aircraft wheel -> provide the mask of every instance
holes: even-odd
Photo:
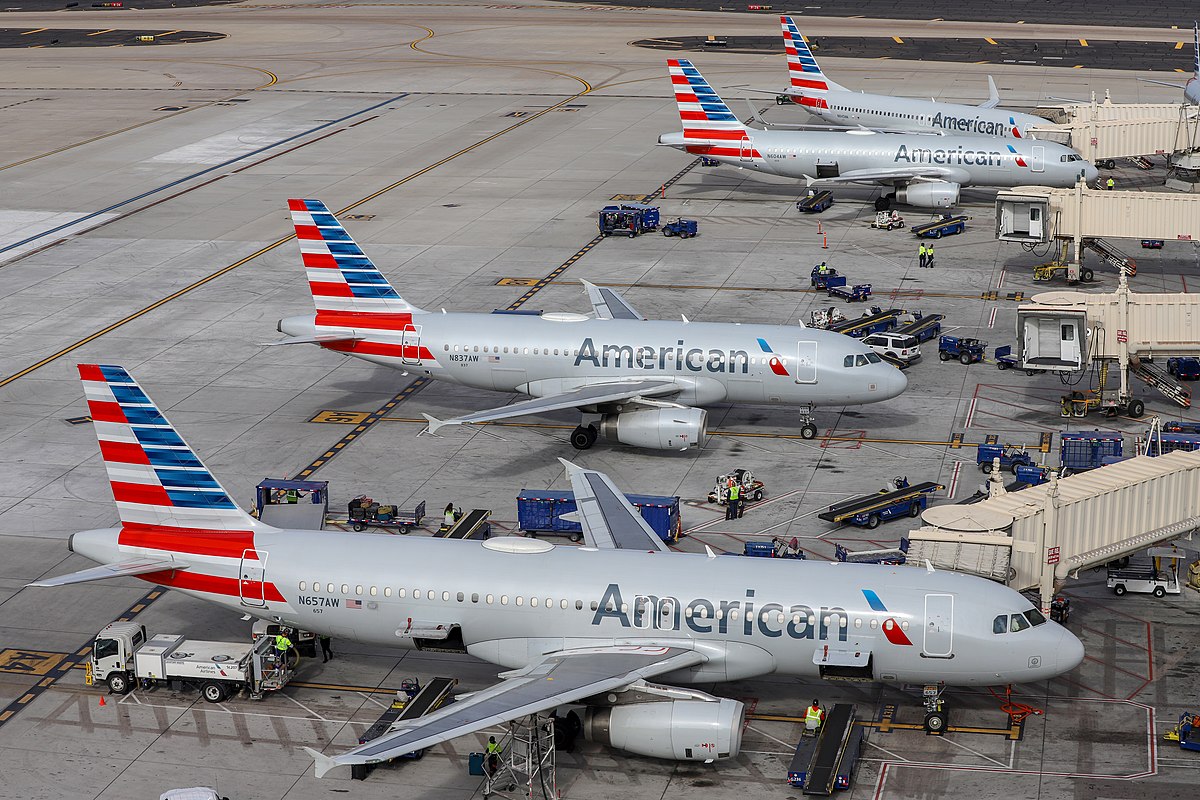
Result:
[[[1119,597],[1124,595],[1126,592],[1126,587],[1121,584],[1117,584],[1113,590],[1115,595]]]
[[[126,673],[111,673],[106,680],[111,693],[119,695],[123,695],[128,693],[132,689],[132,685]]]
[[[817,429],[815,425],[811,423],[805,423],[801,428],[801,436],[805,439],[812,439],[816,437]]]
[[[226,687],[219,683],[210,681],[204,684],[201,690],[202,696],[207,702],[216,704],[221,702],[226,699],[227,695]]]
[[[875,211],[884,211],[889,210],[891,203],[890,198],[886,196],[879,196],[874,202]]]
[[[1163,586],[1156,586],[1153,591],[1153,595],[1157,598],[1161,598],[1165,596],[1166,592]]]
[[[1143,416],[1145,409],[1144,402],[1140,400],[1132,400],[1128,405],[1127,410],[1128,416],[1136,419]]]
[[[578,450],[586,450],[590,448],[595,444],[598,434],[597,429],[593,426],[579,426],[571,432],[570,440],[573,447]]]
[[[927,733],[932,733],[939,734],[944,732],[947,725],[947,716],[945,712],[941,711],[927,713],[924,722],[924,727]]]

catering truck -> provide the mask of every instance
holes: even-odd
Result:
[[[113,694],[126,694],[138,685],[146,687],[176,683],[197,685],[206,701],[217,704],[244,689],[252,699],[260,699],[267,693],[282,689],[293,675],[287,656],[278,657],[273,637],[264,636],[250,643],[231,643],[191,640],[179,634],[158,634],[148,638],[145,627],[135,622],[119,621],[110,624],[97,634],[86,666],[85,683],[105,682]]]

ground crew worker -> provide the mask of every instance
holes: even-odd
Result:
[[[927,252],[926,245],[922,242],[919,247],[919,264],[920,268],[926,267],[927,263]]]
[[[276,657],[280,665],[284,664],[287,652],[292,648],[293,644],[288,637],[281,633],[276,635],[275,642]]]
[[[930,244],[926,246],[926,262],[925,266],[929,268],[934,268],[934,246]]]
[[[827,265],[825,261],[822,261],[819,266],[819,275],[828,275],[828,270]]]
[[[494,776],[498,770],[499,764],[499,757],[501,752],[501,748],[494,736],[490,736],[485,751],[488,774]]]
[[[741,503],[740,494],[740,485],[736,482],[731,482],[728,489],[728,493],[727,512],[726,519],[737,519],[740,515],[740,507]]]
[[[814,731],[818,730],[823,722],[825,714],[821,708],[817,699],[814,699],[811,706],[806,710],[805,721],[806,729]]]
[[[1107,190],[1113,190],[1115,186],[1115,180],[1110,176],[1107,180],[1105,185]]]
[[[455,520],[454,506],[452,502],[445,507],[444,516],[443,527],[448,529],[454,526]]]
[[[333,658],[331,647],[331,637],[322,634],[319,638],[322,652],[323,664]]]

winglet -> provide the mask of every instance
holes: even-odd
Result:
[[[576,464],[570,461],[560,457],[557,460],[563,465],[567,472],[568,476],[583,470],[583,468]]]
[[[339,766],[335,759],[308,747],[303,747],[303,749],[314,760],[315,774],[316,778],[322,778],[332,769]]]
[[[458,423],[449,422],[438,419],[427,413],[422,413],[422,416],[427,420],[427,426],[426,431],[433,436],[442,427],[451,424],[456,424]]]
[[[986,109],[994,108],[999,105],[1000,100],[997,88],[993,79],[989,74],[987,77],[989,88],[989,99],[978,107]]]

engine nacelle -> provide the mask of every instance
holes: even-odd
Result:
[[[938,181],[911,184],[897,189],[896,194],[896,201],[900,203],[925,208],[950,208],[958,203],[960,186],[956,183]]]
[[[600,432],[606,439],[628,445],[653,449],[685,450],[693,446],[700,446],[706,433],[707,413],[703,409],[679,406],[674,406],[608,414],[601,420]]]
[[[744,705],[734,699],[680,700],[661,702],[645,702],[607,707],[589,707],[584,714],[583,731],[587,740],[635,754],[668,760],[691,761],[706,761],[735,757],[740,751],[744,714]]]

